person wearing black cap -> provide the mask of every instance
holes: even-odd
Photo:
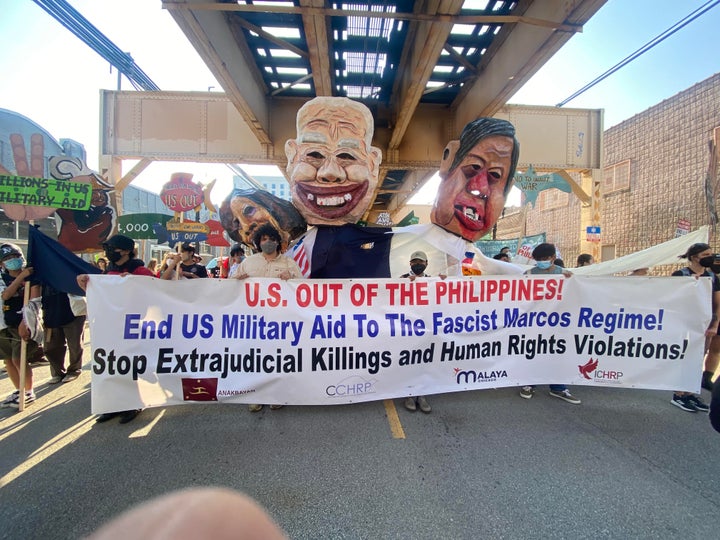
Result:
[[[203,278],[208,278],[207,269],[202,265],[194,261],[195,253],[195,247],[191,244],[187,243],[183,243],[180,249],[180,253],[174,255],[167,260],[167,269],[161,274],[162,279],[173,279],[175,267],[179,264],[180,277],[188,279]]]
[[[102,244],[105,251],[105,256],[109,260],[109,264],[106,274],[111,275],[125,275],[129,274],[141,276],[156,277],[149,269],[145,267],[144,262],[136,257],[134,240],[124,235],[114,235]],[[96,418],[96,422],[100,423],[105,422],[117,416],[120,416],[120,423],[124,424],[133,420],[143,409],[130,410],[106,413],[101,414]],[[85,274],[77,277],[77,281],[81,288],[86,291],[89,276]]]
[[[109,262],[106,274],[119,274],[123,275],[128,274],[155,277],[151,270],[145,267],[144,262],[136,257],[134,240],[126,236],[122,235],[116,234],[101,245],[105,251],[105,255]]]
[[[720,334],[719,324],[720,320],[720,279],[712,270],[714,259],[714,253],[710,245],[705,243],[695,243],[690,246],[684,254],[678,257],[687,260],[687,266],[672,273],[672,276],[710,277],[712,282],[711,311],[712,317],[705,333],[705,352],[707,353],[713,336]],[[670,403],[687,412],[708,412],[709,406],[702,400],[700,395],[696,395],[691,392],[675,391]]]
[[[409,263],[411,272],[402,275],[401,278],[407,278],[411,280],[421,277],[431,277],[425,271],[428,264],[428,258],[425,252],[421,251],[416,251],[411,254]],[[416,411],[418,407],[423,413],[430,413],[432,409],[424,396],[410,396],[405,399],[404,405],[407,410],[412,411]]]

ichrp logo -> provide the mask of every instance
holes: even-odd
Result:
[[[599,360],[591,358],[585,365],[578,365],[579,372],[586,380],[593,380],[596,382],[610,383],[619,381],[624,375],[622,371],[607,369],[599,369]]]

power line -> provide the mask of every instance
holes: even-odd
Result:
[[[122,74],[126,76],[136,90],[140,88],[149,91],[159,91],[160,89],[150,78],[134,61],[130,54],[124,52],[76,10],[65,0],[32,0],[39,6],[119,70]]]
[[[708,2],[681,20],[647,43],[604,73],[580,89],[564,100],[557,104],[558,108],[563,106],[597,84],[617,71],[621,68],[651,49],[700,16],[720,3],[720,0],[709,0]]]

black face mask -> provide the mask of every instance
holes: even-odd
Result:
[[[414,264],[410,266],[411,270],[415,275],[419,275],[423,274],[423,273],[427,267],[427,265],[423,264]]]
[[[122,258],[123,255],[119,252],[113,250],[107,249],[105,251],[105,255],[108,260],[113,263],[115,263]]]
[[[698,261],[700,265],[706,268],[712,268],[716,261],[716,255],[712,255],[710,256],[704,257],[700,259]]]

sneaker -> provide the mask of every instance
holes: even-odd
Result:
[[[431,407],[424,396],[419,396],[417,399],[417,404],[420,409],[423,413],[430,413],[432,409],[431,408]]]
[[[120,417],[119,424],[125,424],[131,421],[137,417],[141,410],[127,410],[129,411],[124,411],[120,413]]]
[[[284,405],[280,404],[274,404],[269,406],[271,410],[276,410],[280,409],[284,407]]]
[[[62,381],[64,383],[68,383],[73,381],[79,378],[80,376],[80,372],[68,372],[65,376]]]
[[[0,407],[4,408],[11,407],[12,403],[19,399],[19,390],[18,392],[17,390],[12,393],[1,403],[0,402]]]
[[[699,412],[709,412],[709,407],[699,396],[693,395],[689,395],[685,397],[695,408]]]
[[[57,384],[64,380],[63,379],[64,377],[60,375],[59,375],[51,377],[48,381],[48,384]]]
[[[410,411],[414,411],[413,412],[417,410],[417,407],[416,402],[414,397],[409,397],[405,399],[404,404],[405,408]]]
[[[35,395],[33,391],[25,392],[25,406],[32,404],[36,400]],[[20,402],[19,397],[19,391],[13,401],[8,405],[12,408],[19,409]]]
[[[550,391],[549,394],[554,397],[561,399],[569,403],[574,404],[580,404],[581,400],[575,397],[570,393],[568,389],[560,391]]]
[[[262,404],[250,404],[248,408],[250,412],[258,412],[262,410],[263,406]]]
[[[531,399],[533,396],[534,392],[534,388],[531,386],[523,386],[520,391],[520,397],[527,399]]]
[[[698,410],[693,403],[693,402],[688,399],[691,396],[687,395],[681,396],[677,394],[673,394],[673,396],[671,400],[671,404],[675,405],[685,411],[690,412],[697,412]]]
[[[108,413],[105,413],[101,414],[96,418],[96,422],[99,423],[103,423],[108,421],[114,418],[120,414],[122,414],[119,412],[112,412]]]

